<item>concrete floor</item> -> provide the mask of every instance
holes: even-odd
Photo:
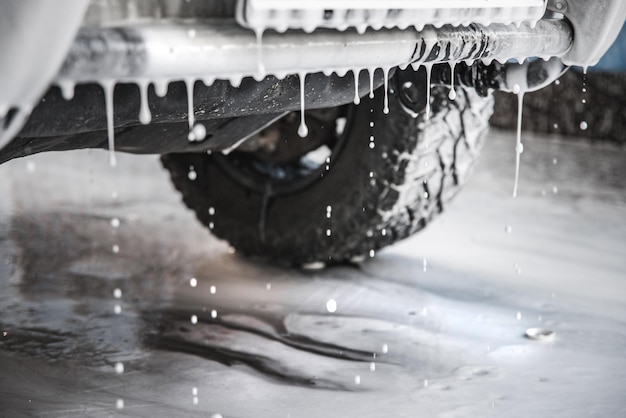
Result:
[[[109,169],[106,152],[86,151],[40,155],[0,165],[0,417],[134,416],[313,417],[530,417],[617,417],[626,414],[626,163],[623,149],[526,134],[519,197],[513,200],[514,135],[494,130],[471,182],[444,215],[420,235],[379,253],[375,259],[358,266],[303,272],[247,262],[205,231],[179,201],[156,157],[120,156],[117,170]],[[555,333],[539,341],[525,337],[528,328]],[[329,300],[336,301],[336,313],[327,310]]]

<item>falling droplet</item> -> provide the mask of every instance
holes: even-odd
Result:
[[[117,362],[114,367],[116,373],[118,374],[122,374],[124,371],[124,364],[120,362]]]
[[[424,257],[422,261],[423,271],[424,272],[428,271],[427,270],[427,261],[425,257]]]
[[[360,375],[356,375],[354,379],[355,386],[356,385],[360,385],[361,383],[361,379]]]
[[[120,220],[117,218],[112,218],[110,222],[111,227],[116,229],[119,228],[120,224]]]
[[[118,245],[113,245],[112,248],[112,252],[116,254],[119,253],[120,249]]]
[[[118,304],[117,303],[114,307],[114,313],[117,315],[121,314],[122,310],[121,306]]]
[[[216,294],[217,288],[216,290],[216,286],[211,286],[210,289],[210,293],[212,294]]]
[[[190,319],[191,323],[195,325],[196,323],[197,325],[198,319],[197,315],[192,315]]]
[[[522,316],[521,312],[517,312],[516,317],[517,320],[521,320]]]
[[[190,286],[195,288],[197,285],[197,279],[194,277],[192,277],[189,282]]]
[[[329,299],[326,303],[326,308],[329,313],[335,313],[337,309],[337,302],[333,299]]]
[[[212,310],[211,313],[211,318],[215,319],[215,317],[216,319],[218,315],[217,310]]]
[[[383,354],[387,354],[388,352],[388,346],[387,344],[383,344],[381,350]]]
[[[427,388],[429,383],[427,379],[426,378],[423,382],[424,389],[425,388]]]
[[[192,181],[196,180],[197,178],[197,173],[194,168],[193,166],[190,166],[188,174],[188,179]]]
[[[215,215],[216,211],[214,207],[210,207],[208,210],[208,214],[211,216],[214,216]]]
[[[119,299],[121,299],[122,295],[122,293],[121,289],[117,288],[115,290],[114,288],[113,294],[114,298]]]
[[[374,372],[376,369],[376,364],[375,362],[371,362],[369,366],[370,371]]]
[[[116,400],[116,408],[119,409],[123,409],[124,407],[124,400],[120,398]]]
[[[299,73],[300,89],[300,96],[301,118],[300,125],[298,129],[298,135],[303,138],[308,135],[308,130],[305,119],[305,83],[306,73]]]
[[[586,121],[582,121],[580,124],[580,128],[582,131],[586,131],[588,128],[588,123]]]
[[[188,140],[191,141],[195,141],[195,136],[193,130],[194,125],[195,121],[194,108],[193,102],[194,88],[195,83],[193,79],[187,78],[185,82],[187,93],[188,115],[188,123],[189,127]]]

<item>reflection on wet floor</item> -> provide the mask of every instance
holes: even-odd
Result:
[[[626,266],[626,228],[622,222],[626,199],[624,176],[610,174],[622,172],[621,154],[593,148],[527,140],[524,168],[517,201],[510,200],[509,138],[495,134],[474,180],[447,214],[422,235],[381,253],[374,261],[313,272],[278,268],[240,258],[202,229],[171,189],[155,159],[121,156],[117,172],[109,172],[104,152],[37,156],[35,174],[20,159],[0,167],[0,235],[0,403],[6,416],[191,416],[220,414],[224,417],[271,416],[311,417],[326,416],[435,416],[614,416],[622,407],[626,375],[623,348],[626,344],[626,305],[623,276]],[[576,172],[581,157],[599,161],[597,175]],[[552,182],[557,182],[559,194],[542,195]],[[119,199],[111,200],[110,190],[120,190]],[[560,164],[551,163],[557,150]]]

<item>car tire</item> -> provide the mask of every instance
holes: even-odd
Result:
[[[172,154],[162,156],[162,161],[187,206],[194,210],[199,220],[217,236],[228,241],[237,251],[245,255],[293,265],[333,264],[364,259],[373,256],[380,249],[409,236],[422,229],[438,214],[442,212],[466,181],[479,155],[493,106],[492,97],[482,97],[471,89],[457,88],[456,101],[449,100],[447,86],[432,87],[430,117],[407,110],[398,81],[391,84],[388,100],[389,113],[384,113],[384,93],[381,88],[373,98],[364,97],[359,105],[348,105],[342,109],[346,124],[333,143],[331,153],[326,160],[300,177],[287,175],[280,164],[271,163],[273,174],[251,153],[212,154]],[[337,129],[336,122],[334,126],[320,126],[323,132]],[[295,141],[308,141],[297,137]]]

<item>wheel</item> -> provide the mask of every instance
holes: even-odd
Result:
[[[243,254],[296,265],[315,263],[333,264],[373,256],[377,250],[409,236],[425,227],[444,208],[465,182],[479,153],[493,107],[491,97],[484,98],[472,90],[458,89],[456,101],[448,100],[448,87],[433,87],[430,119],[407,110],[406,101],[411,96],[402,90],[411,86],[401,82],[398,71],[390,83],[388,115],[383,113],[384,91],[377,91],[374,99],[364,98],[359,105],[350,105],[337,109],[307,112],[310,137],[303,139],[296,136],[299,114],[285,118],[263,132],[244,149],[227,155],[173,154],[163,156],[162,161],[186,204],[195,211],[199,220]]]

